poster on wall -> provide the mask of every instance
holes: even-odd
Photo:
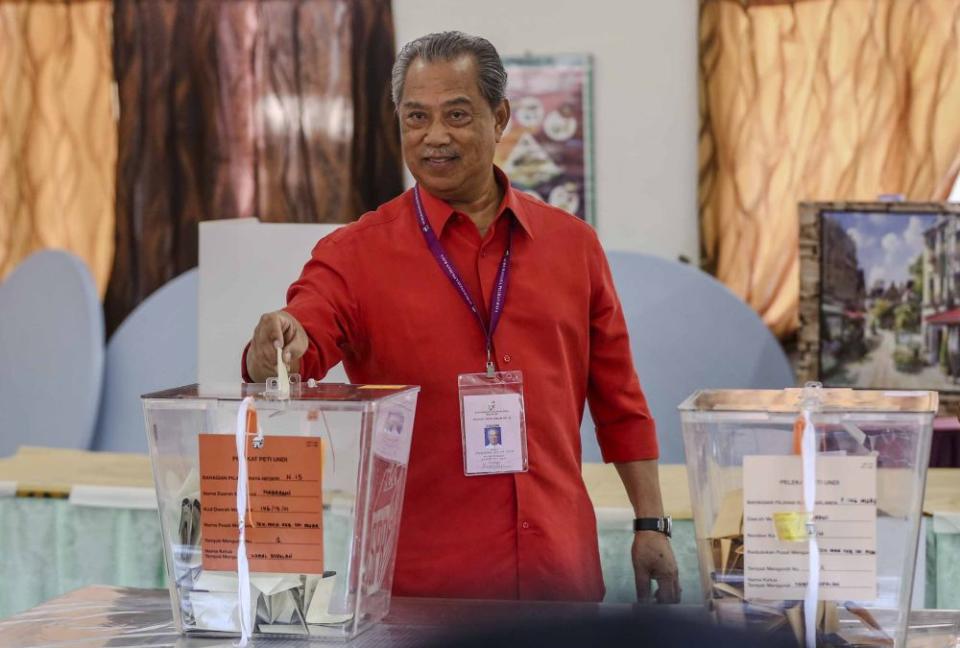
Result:
[[[572,54],[505,58],[504,63],[508,75],[507,94],[512,110],[511,119],[496,152],[495,163],[503,169],[515,187],[594,224],[591,89],[591,59],[590,55]]]

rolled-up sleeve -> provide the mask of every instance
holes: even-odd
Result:
[[[659,453],[655,425],[633,364],[628,333],[621,305],[615,289],[607,260],[598,240],[594,235],[589,258],[591,281],[589,372],[587,397],[603,459],[606,463],[658,459]]]

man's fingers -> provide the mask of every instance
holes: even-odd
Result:
[[[254,333],[248,355],[248,366],[251,377],[255,376],[261,379],[275,374],[278,360],[278,349],[281,349],[283,362],[289,366],[305,354],[309,342],[300,323],[292,316],[283,311],[275,311],[262,315]]]
[[[285,342],[286,323],[285,318],[281,317],[278,313],[273,313],[271,316],[271,342],[275,352],[276,347],[282,347]]]
[[[636,583],[637,597],[638,601],[642,603],[649,602],[651,593],[650,590],[650,579],[649,575],[638,570],[635,576]]]
[[[298,321],[288,315],[282,319],[283,324],[284,342],[284,361],[289,363],[294,359],[300,358],[306,350],[307,345],[305,335]]]
[[[256,374],[262,374],[265,369],[276,362],[276,351],[272,342],[277,339],[277,335],[280,329],[279,323],[275,314],[269,313],[262,316],[254,332],[251,348],[247,353],[251,355],[252,365],[257,369]],[[270,357],[272,354],[272,363]],[[282,340],[282,333],[280,339]]]
[[[275,313],[267,313],[262,316],[254,332],[254,340],[257,346],[271,348],[277,343],[283,344],[283,331],[279,316]]]
[[[657,578],[658,588],[656,594],[656,599],[657,603],[664,604],[678,603],[680,598],[680,589],[678,576],[674,574],[667,577]]]
[[[289,346],[296,341],[300,329],[299,322],[287,314],[280,317],[282,337],[285,348]]]

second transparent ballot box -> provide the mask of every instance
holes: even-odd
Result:
[[[194,385],[146,395],[143,402],[149,446],[158,499],[168,579],[176,628],[182,633],[203,636],[240,635],[242,621],[252,636],[278,635],[318,642],[349,640],[384,617],[389,609],[396,547],[419,387],[313,384],[296,385],[289,397],[278,397],[262,384]],[[245,508],[242,535],[238,509]],[[246,569],[237,566],[246,554]],[[242,536],[246,551],[238,551]]]
[[[799,390],[713,390],[694,393],[680,407],[702,585],[708,608],[720,623],[794,634],[800,646],[905,645],[933,420],[938,408],[938,393],[825,389],[814,384]]]

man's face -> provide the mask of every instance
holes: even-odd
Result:
[[[432,194],[442,199],[455,202],[475,199],[478,190],[491,180],[494,152],[509,119],[509,105],[505,100],[494,110],[480,93],[476,61],[473,56],[465,55],[450,61],[426,62],[422,59],[415,59],[408,68],[399,110],[403,153],[406,165],[419,183]]]

